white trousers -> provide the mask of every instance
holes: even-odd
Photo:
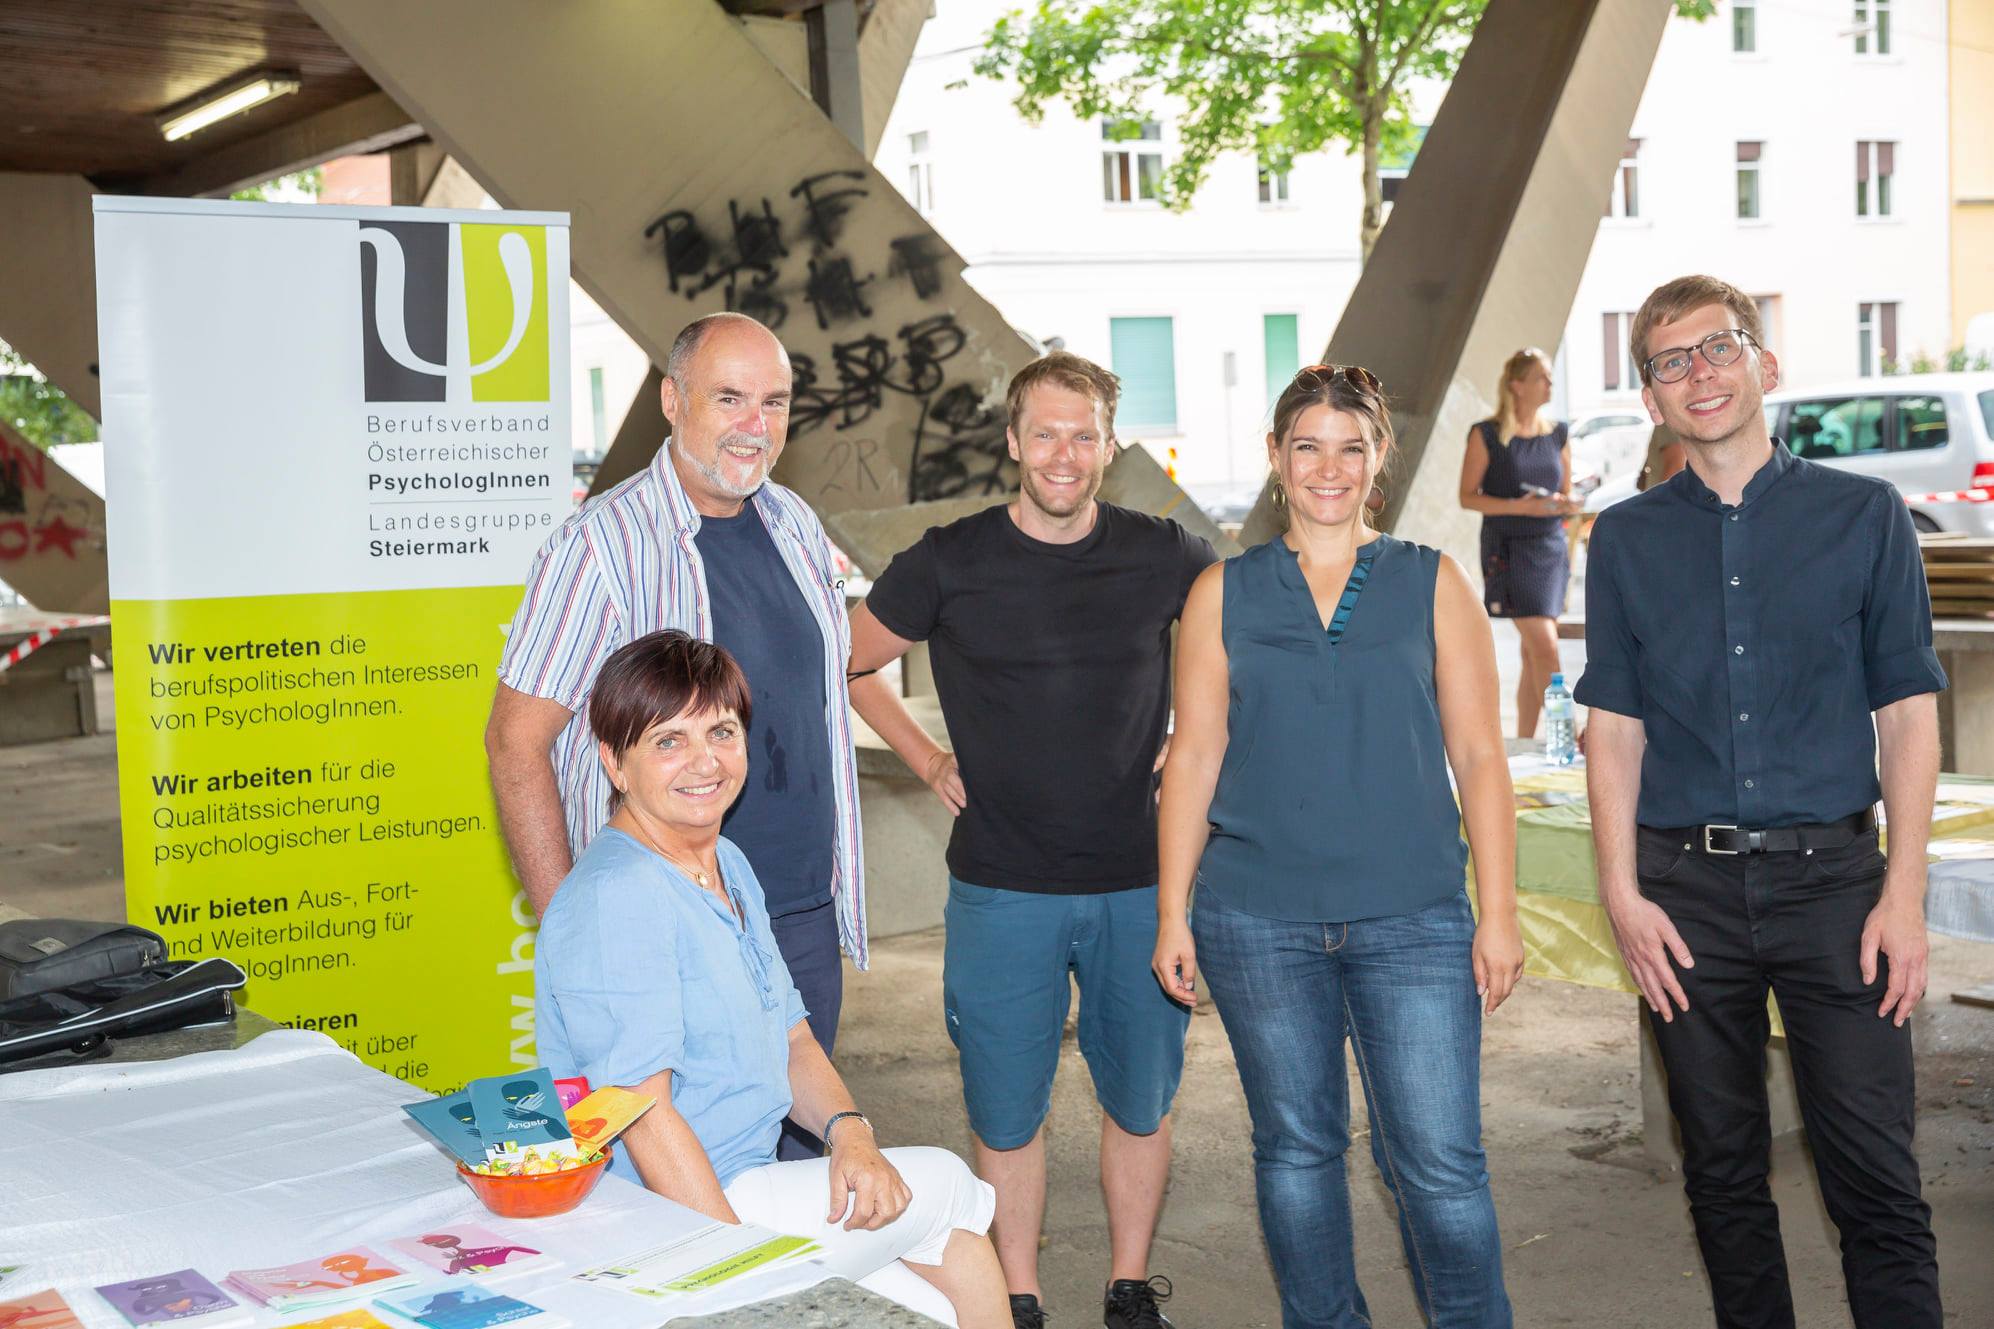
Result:
[[[883,1150],[913,1194],[907,1209],[891,1223],[877,1230],[845,1230],[841,1225],[848,1209],[832,1222],[824,1218],[830,1206],[828,1158],[773,1163],[739,1174],[726,1188],[726,1196],[740,1219],[784,1234],[809,1238],[823,1249],[816,1258],[838,1276],[862,1282],[872,1290],[953,1325],[947,1302],[932,1286],[896,1266],[899,1260],[925,1265],[939,1265],[948,1240],[956,1229],[986,1235],[994,1215],[995,1191],[953,1153],[937,1147],[903,1147]]]

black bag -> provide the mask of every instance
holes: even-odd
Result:
[[[0,1002],[0,1069],[13,1069],[7,1064],[64,1053],[64,1059],[100,1056],[108,1052],[107,1041],[232,1020],[236,1009],[231,994],[246,985],[246,974],[225,958],[190,962],[163,962],[139,973],[112,976]]]
[[[140,974],[167,961],[165,941],[155,933],[129,924],[72,919],[26,918],[0,923],[0,1002],[102,980]]]

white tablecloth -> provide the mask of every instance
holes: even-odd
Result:
[[[359,1062],[321,1034],[280,1029],[238,1049],[146,1063],[49,1069],[0,1076],[0,1265],[27,1265],[0,1289],[0,1301],[54,1285],[92,1329],[124,1329],[124,1322],[92,1287],[191,1266],[217,1282],[231,1270],[280,1265],[364,1243],[395,1259],[386,1241],[461,1222],[477,1222],[561,1259],[560,1268],[498,1283],[498,1289],[567,1316],[578,1329],[638,1329],[663,1323],[667,1310],[626,1293],[573,1281],[572,1273],[666,1242],[710,1220],[612,1175],[577,1210],[546,1220],[507,1220],[488,1213],[456,1176],[452,1162],[400,1109],[422,1093]],[[741,1282],[734,1305],[808,1285],[834,1272],[813,1265],[762,1283]],[[259,1324],[290,1325],[312,1316],[260,1313]],[[704,1298],[672,1314],[706,1313],[723,1307]]]

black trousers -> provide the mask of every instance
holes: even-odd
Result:
[[[828,1058],[833,1053],[842,1006],[843,970],[835,902],[830,902],[801,912],[771,917],[771,929],[778,948],[807,1009],[809,1027]],[[822,1157],[824,1145],[814,1132],[821,1123],[802,1125],[785,1118],[777,1152],[779,1162]]]
[[[1765,1081],[1769,990],[1775,995],[1791,1053],[1801,1111],[1826,1208],[1839,1231],[1848,1299],[1857,1329],[1940,1329],[1941,1314],[1934,1238],[1913,1151],[1914,1077],[1911,1031],[1877,1015],[1888,975],[1881,958],[1875,983],[1862,983],[1858,948],[1863,927],[1880,894],[1885,864],[1873,831],[1840,849],[1728,856],[1685,851],[1681,838],[1643,827],[1638,837],[1637,874],[1643,894],[1667,912],[1693,956],[1694,967],[1675,971],[1691,1007],[1667,1024],[1650,1012],[1684,1149],[1685,1186],[1721,1329],[1796,1329],[1777,1211],[1768,1187],[1770,1123]]]

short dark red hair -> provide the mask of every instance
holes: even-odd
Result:
[[[677,630],[664,630],[645,635],[617,650],[601,668],[588,703],[589,725],[595,737],[620,756],[640,740],[650,726],[684,713],[708,710],[734,710],[745,729],[751,721],[752,699],[749,683],[737,662],[724,648]]]

